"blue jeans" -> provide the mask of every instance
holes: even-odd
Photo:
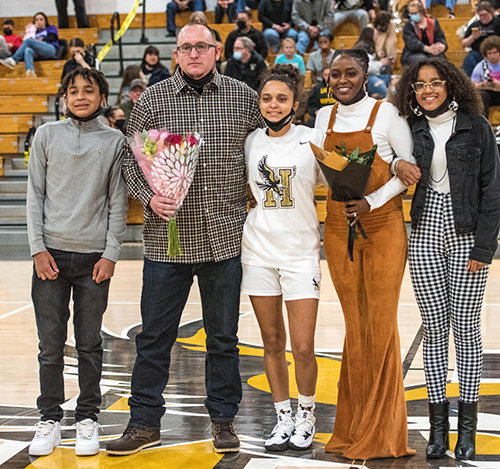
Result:
[[[18,63],[24,59],[26,70],[34,70],[34,60],[39,59],[47,59],[54,58],[57,52],[57,48],[48,43],[29,38],[30,39],[25,39],[20,47],[12,56],[16,63]]]
[[[310,41],[310,39],[308,33],[304,31],[300,31],[298,34],[298,38],[296,39],[297,45],[297,49],[298,53],[302,55],[305,53]],[[326,35],[330,35],[331,33],[329,29],[328,29],[321,31],[320,36]],[[316,50],[317,48],[317,43],[316,41],[314,49]]]
[[[454,7],[456,2],[456,0],[445,0],[445,6],[452,11],[454,11]],[[432,1],[434,0],[426,0],[426,7],[428,10],[431,6],[431,4],[441,4],[442,2],[438,0]]]
[[[80,392],[76,407],[76,421],[87,419],[97,420],[98,408],[101,402],[100,382],[101,378],[103,349],[100,333],[103,315],[107,306],[110,280],[97,284],[92,278],[93,267],[101,258],[101,253],[92,253],[86,254],[48,249],[49,253],[53,256],[59,269],[58,277],[54,280],[41,280],[34,269],[32,284],[32,294],[39,339],[39,373],[41,393],[36,403],[44,420],[60,421],[64,415],[61,406],[65,402],[63,373],[64,365],[64,349],[67,336],[67,323],[70,316],[69,305],[72,290],[73,290],[74,310],[73,322],[78,360],[78,377]]]
[[[203,320],[206,336],[205,380],[207,395],[205,405],[213,422],[231,422],[236,414],[242,393],[239,363],[237,330],[239,314],[241,271],[241,261],[239,256],[225,261],[196,264],[182,264],[157,262],[145,259],[143,271],[143,287],[141,301],[142,331],[136,338],[137,356],[132,376],[129,404],[131,412],[130,426],[142,429],[157,430],[161,428],[161,419],[165,412],[162,394],[168,381],[171,351],[177,337],[179,322],[196,274],[201,296]]]
[[[269,47],[274,54],[278,53],[280,49],[280,43],[281,39],[288,37],[293,39],[297,43],[299,33],[295,29],[291,28],[285,34],[281,35],[275,30],[271,28],[266,28],[263,32],[266,41]]]
[[[462,67],[465,74],[470,77],[472,74],[475,67],[483,58],[480,52],[472,50],[470,51],[469,51],[464,59]]]
[[[389,84],[391,80],[391,75],[381,75],[369,74],[367,83],[367,87],[368,95],[372,96],[376,94],[378,95],[378,99],[382,99],[386,97]]]
[[[169,32],[176,33],[176,24],[175,20],[176,14],[180,11],[179,6],[176,2],[172,1],[167,4],[166,12],[167,30]],[[204,0],[189,0],[187,11],[205,11],[206,9]]]

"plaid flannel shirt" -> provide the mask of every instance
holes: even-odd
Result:
[[[172,259],[167,255],[168,235],[168,223],[153,212],[148,204],[154,195],[128,144],[126,144],[123,172],[130,195],[144,205],[144,229],[143,236],[146,258],[160,262],[190,263],[217,262],[240,255],[243,226],[246,218],[247,181],[244,151],[244,142],[248,134],[256,128],[265,126],[260,114],[257,94],[244,83],[217,73],[200,95],[187,84],[178,70],[172,78],[163,81],[147,89],[134,106],[127,129],[129,139],[137,132],[153,129],[184,135],[197,131],[202,134],[203,140],[194,179],[177,217],[177,222],[183,254]]]

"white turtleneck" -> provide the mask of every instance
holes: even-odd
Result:
[[[449,193],[450,189],[445,146],[451,135],[454,130],[456,119],[456,112],[449,110],[444,113],[434,118],[426,117],[429,125],[431,135],[434,142],[434,149],[431,163],[429,184],[432,189],[438,192],[445,193]]]
[[[400,116],[395,106],[387,102],[383,102],[380,107],[371,132],[374,143],[378,145],[377,151],[380,157],[389,164],[397,157],[402,158],[411,163],[417,163],[412,155],[413,143],[410,129],[406,120]],[[360,101],[348,106],[339,104],[336,118],[333,129],[336,132],[350,132],[362,130],[366,128],[370,115],[376,100],[367,96]],[[395,175],[390,181],[376,191],[365,196],[372,210],[380,207],[407,188]],[[332,106],[321,108],[317,114],[315,127],[327,132]]]

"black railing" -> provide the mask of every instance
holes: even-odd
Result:
[[[36,129],[33,125],[29,130],[26,136],[24,146],[24,153],[26,165],[28,164],[31,147],[31,142],[34,135],[36,131]]]
[[[59,96],[56,96],[54,107],[55,114],[56,120],[57,122],[60,118],[60,108],[59,110],[60,104],[60,100]]]
[[[147,37],[145,36],[146,22],[146,0],[142,0],[142,29],[141,38],[140,40],[141,44],[145,44],[149,42]]]
[[[116,31],[119,31],[121,26],[120,23],[120,16],[118,12],[115,12],[112,17],[111,22],[111,38],[113,42],[113,44],[117,44],[114,38],[115,34],[115,30],[114,25],[116,19]],[[123,56],[122,45],[121,36],[118,40],[119,56],[120,67],[119,76],[123,76],[124,69],[123,64]]]

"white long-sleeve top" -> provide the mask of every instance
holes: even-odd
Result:
[[[450,193],[450,188],[445,147],[453,131],[455,122],[456,112],[450,110],[434,118],[427,117],[431,135],[434,142],[434,148],[430,171],[430,177],[429,181],[430,185],[435,191],[443,193]]]
[[[413,147],[413,142],[410,129],[406,120],[399,115],[396,107],[389,103],[383,102],[380,107],[371,132],[373,141],[378,146],[377,151],[380,157],[389,164],[397,157],[403,158],[410,163],[417,163],[412,155]],[[367,96],[360,101],[348,106],[339,104],[333,130],[337,132],[347,132],[360,131],[366,128],[373,107],[377,101]],[[396,176],[376,191],[365,196],[371,211],[380,207],[407,188]],[[324,133],[327,130],[331,112],[333,106],[327,106],[319,110],[316,119],[315,127],[321,129]]]

